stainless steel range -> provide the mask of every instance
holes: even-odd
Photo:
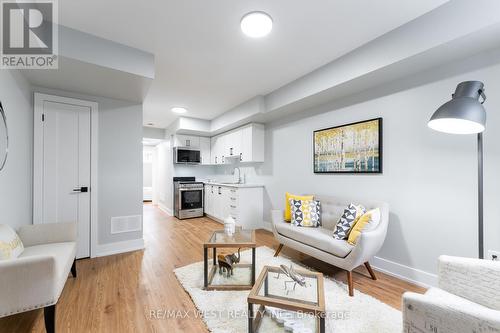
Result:
[[[204,215],[204,184],[201,182],[196,182],[194,177],[173,177],[174,189],[174,214],[177,218],[182,219],[201,217]]]

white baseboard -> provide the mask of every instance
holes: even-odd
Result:
[[[158,207],[159,209],[165,213],[170,216],[173,216],[173,212],[172,209],[171,209],[160,203],[159,202]]]
[[[408,282],[427,288],[432,287],[436,287],[438,283],[438,278],[436,274],[429,273],[418,269],[407,266],[385,259],[378,257],[374,257],[370,262],[372,267],[376,270],[381,272],[395,277]]]
[[[263,220],[263,225],[262,229],[272,232],[272,224],[270,222],[264,221]]]
[[[98,248],[96,257],[101,257],[105,256],[118,254],[123,253],[144,249],[144,241],[141,237],[141,239],[137,239],[131,240],[98,245]]]

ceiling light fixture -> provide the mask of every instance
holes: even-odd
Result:
[[[178,114],[182,114],[187,112],[187,109],[183,107],[174,107],[170,110],[173,112]]]
[[[241,20],[241,28],[244,34],[252,38],[260,38],[265,36],[269,34],[273,27],[273,21],[269,14],[261,11],[254,11],[244,15]]]

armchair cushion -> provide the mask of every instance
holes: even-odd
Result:
[[[14,230],[9,226],[4,224],[0,224],[0,260],[13,259],[18,257],[22,253],[24,249],[23,244],[21,240]]]
[[[56,279],[60,284],[58,289],[62,290],[68,276],[68,273],[70,270],[76,255],[76,248],[75,243],[69,242],[65,242],[63,243],[55,243],[32,246],[33,247],[27,247],[23,253],[20,257],[21,258],[36,256],[49,256],[55,258],[55,273]]]
[[[321,227],[315,228],[300,228],[284,222],[274,224],[278,233],[284,236],[295,240],[308,246],[311,246],[331,254],[338,257],[344,258],[352,251],[353,247],[352,245],[348,244],[346,240],[340,240],[334,239],[331,235],[331,231]]]

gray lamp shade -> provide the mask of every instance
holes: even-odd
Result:
[[[432,116],[428,123],[429,128],[439,131],[454,134],[472,134],[484,132],[486,123],[486,112],[482,104],[479,100],[479,97],[483,97],[483,103],[486,98],[484,94],[483,83],[478,81],[467,81],[459,84],[451,100],[441,106]]]

